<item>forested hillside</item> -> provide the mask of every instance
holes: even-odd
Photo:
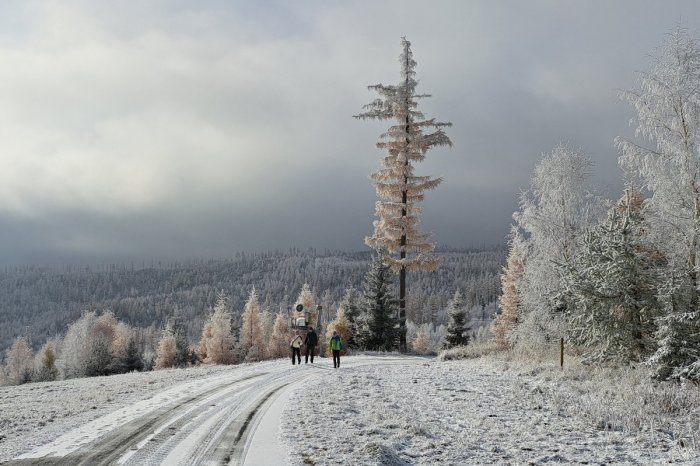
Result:
[[[264,307],[274,312],[289,309],[304,283],[309,283],[319,302],[332,313],[348,287],[361,288],[362,279],[369,267],[371,252],[326,252],[291,250],[285,252],[241,253],[231,260],[165,264],[48,268],[32,266],[6,269],[0,273],[0,351],[4,351],[18,335],[29,334],[36,348],[49,338],[63,333],[86,310],[111,310],[117,318],[135,327],[161,329],[172,316],[178,315],[187,327],[191,339],[199,338],[204,320],[215,303],[217,291],[223,290],[230,296],[235,316],[239,316],[250,290],[254,285]],[[498,246],[475,250],[444,250],[438,253],[444,264],[435,272],[418,272],[410,276],[409,286],[408,317],[415,322],[421,323],[444,319],[446,303],[457,288],[463,292],[468,306],[485,308],[495,301],[500,289],[499,274],[505,261],[506,248]]]

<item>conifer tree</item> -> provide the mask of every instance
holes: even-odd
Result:
[[[700,348],[700,265],[698,259],[700,243],[700,84],[700,48],[696,39],[690,36],[687,30],[680,27],[668,35],[653,55],[650,70],[641,74],[640,88],[622,93],[622,98],[632,105],[636,113],[636,134],[652,142],[655,147],[648,147],[620,138],[617,142],[621,151],[620,163],[629,175],[636,175],[650,194],[649,209],[653,219],[649,223],[651,235],[668,262],[661,279],[665,290],[660,296],[665,314],[659,319],[659,349],[652,359],[659,378],[700,377],[697,359]]]
[[[364,291],[366,315],[366,326],[362,343],[367,350],[377,350],[390,351],[395,349],[398,342],[398,334],[396,314],[397,308],[397,303],[392,291],[394,275],[391,269],[387,264],[381,250],[374,258],[371,267],[364,280]]]
[[[133,333],[129,338],[126,350],[120,357],[119,361],[122,372],[143,371],[144,365],[143,356],[136,337]]]
[[[687,274],[672,271],[668,279],[661,287],[659,296],[663,309],[663,315],[657,320],[658,330],[655,336],[658,342],[658,348],[656,352],[649,360],[650,365],[654,368],[654,377],[661,380],[675,379],[674,380],[688,379],[700,383],[700,316],[698,311],[693,311],[689,304],[691,294],[688,288],[691,282]]]
[[[655,349],[653,338],[655,320],[659,313],[659,306],[656,296],[656,284],[655,250],[645,243],[642,200],[640,196],[627,190],[622,200],[609,211],[607,221],[595,227],[585,235],[581,253],[575,261],[562,265],[563,290],[561,295],[570,323],[570,335],[572,340],[586,348],[589,360],[612,360],[618,362],[638,362],[646,359]]]
[[[288,317],[282,312],[278,312],[274,321],[270,342],[270,348],[269,355],[274,358],[285,357],[289,357],[289,346],[292,339],[292,334],[288,326]]]
[[[189,364],[190,358],[190,347],[187,335],[187,329],[179,313],[176,312],[176,314],[172,320],[171,324],[173,336],[175,340],[175,348],[176,350],[174,363],[176,367],[185,367]]]
[[[246,302],[242,318],[242,323],[239,341],[239,349],[242,359],[249,361],[258,361],[264,359],[266,344],[262,319],[262,311],[255,288],[253,287]]]
[[[106,337],[102,335],[98,335],[92,340],[89,355],[86,362],[85,370],[85,374],[87,377],[110,375],[113,363],[113,358],[110,349],[110,344]]]
[[[443,344],[443,348],[448,349],[457,346],[463,346],[469,344],[469,337],[468,332],[470,329],[467,320],[467,314],[464,301],[461,293],[458,289],[454,295],[448,306],[449,312],[449,321],[445,338]]]
[[[522,303],[518,288],[524,271],[525,253],[525,247],[524,242],[517,229],[512,227],[510,242],[509,254],[507,259],[507,263],[501,275],[501,283],[502,293],[499,299],[500,314],[497,315],[491,330],[497,343],[503,348],[513,346],[509,337],[510,333],[518,323]]]
[[[664,252],[676,262],[684,261],[690,285],[685,291],[690,292],[689,301],[692,312],[700,309],[700,268],[697,260],[700,246],[700,48],[697,42],[685,29],[678,27],[673,33],[669,34],[653,55],[650,71],[641,73],[641,88],[622,93],[622,98],[630,103],[636,111],[636,118],[631,122],[637,124],[636,134],[654,142],[656,147],[646,148],[628,140],[618,139],[618,145],[621,150],[620,163],[630,174],[636,175],[651,193],[649,204],[656,217],[654,222],[650,222],[659,243],[664,246]]]
[[[396,85],[377,84],[367,87],[379,94],[379,98],[364,107],[366,111],[355,117],[361,119],[394,120],[396,124],[392,126],[381,137],[376,147],[386,150],[387,154],[382,161],[382,168],[371,175],[379,198],[376,209],[373,235],[365,239],[366,244],[375,249],[385,249],[391,254],[398,254],[398,257],[386,256],[387,263],[399,274],[399,347],[402,352],[406,352],[406,270],[433,270],[440,262],[429,254],[435,247],[429,240],[431,235],[419,232],[417,228],[422,210],[418,205],[424,198],[426,191],[436,188],[443,179],[416,175],[414,165],[424,160],[427,150],[437,146],[452,146],[449,138],[442,129],[452,125],[427,118],[418,108],[418,101],[430,95],[417,93],[416,88],[418,83],[415,77],[415,64],[410,42],[402,38],[402,52],[399,59],[401,67],[401,82]]]
[[[361,310],[360,306],[361,300],[361,295],[353,286],[347,289],[339,307],[342,308],[349,324],[349,330],[350,334],[347,340],[347,346],[350,348],[357,348],[359,345],[360,323],[360,318]]]
[[[234,345],[235,347],[235,339],[232,332],[232,315],[229,307],[228,298],[224,293],[219,293],[212,313],[204,326],[199,346],[200,350],[200,356],[204,363],[221,364],[232,364],[235,360]]]

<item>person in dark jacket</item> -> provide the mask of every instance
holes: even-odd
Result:
[[[342,341],[336,331],[334,329],[332,338],[329,341],[329,347],[332,351],[333,357],[334,368],[340,368],[340,354],[343,347]]]
[[[314,361],[315,348],[318,343],[318,337],[313,327],[310,326],[305,338],[304,343],[306,347],[305,358],[305,363],[309,363],[309,355],[311,355],[311,363],[315,362]]]

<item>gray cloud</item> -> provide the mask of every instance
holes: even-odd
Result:
[[[434,151],[418,171],[445,177],[445,182],[426,199],[423,227],[434,232],[437,243],[464,246],[503,241],[519,190],[525,188],[535,162],[561,140],[581,148],[597,162],[598,180],[614,198],[621,189],[612,138],[629,133],[630,108],[617,100],[616,89],[634,86],[636,71],[647,67],[648,55],[679,19],[694,32],[700,31],[700,7],[693,1],[651,2],[556,1],[450,2],[260,2],[26,2],[14,1],[0,4],[0,259],[4,262],[31,262],[166,259],[228,256],[237,250],[303,247],[359,249],[372,228],[374,192],[366,175],[378,167],[381,154],[373,145],[387,124],[362,122],[351,119],[372,97],[365,85],[398,80],[398,39],[405,34],[413,43],[422,91],[434,94],[422,104],[427,114],[455,124],[449,131],[455,148]]]

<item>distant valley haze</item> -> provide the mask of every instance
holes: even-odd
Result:
[[[634,135],[628,124],[634,110],[618,98],[619,90],[636,86],[637,71],[649,68],[649,54],[679,22],[696,37],[700,31],[700,3],[693,1],[440,1],[331,2],[319,1],[180,1],[118,2],[75,0],[56,2],[8,0],[0,3],[0,265],[162,261],[232,257],[237,252],[297,248],[364,250],[364,237],[371,234],[376,196],[368,174],[378,168],[383,154],[374,144],[391,123],[352,119],[374,97],[366,85],[399,82],[400,37],[410,39],[417,64],[418,92],[433,94],[419,107],[430,117],[454,123],[446,130],[455,147],[431,150],[415,173],[444,177],[444,183],[426,195],[421,226],[439,246],[465,247],[504,243],[518,199],[540,157],[562,141],[595,160],[595,180],[606,196],[616,200],[623,189],[613,138]]]

